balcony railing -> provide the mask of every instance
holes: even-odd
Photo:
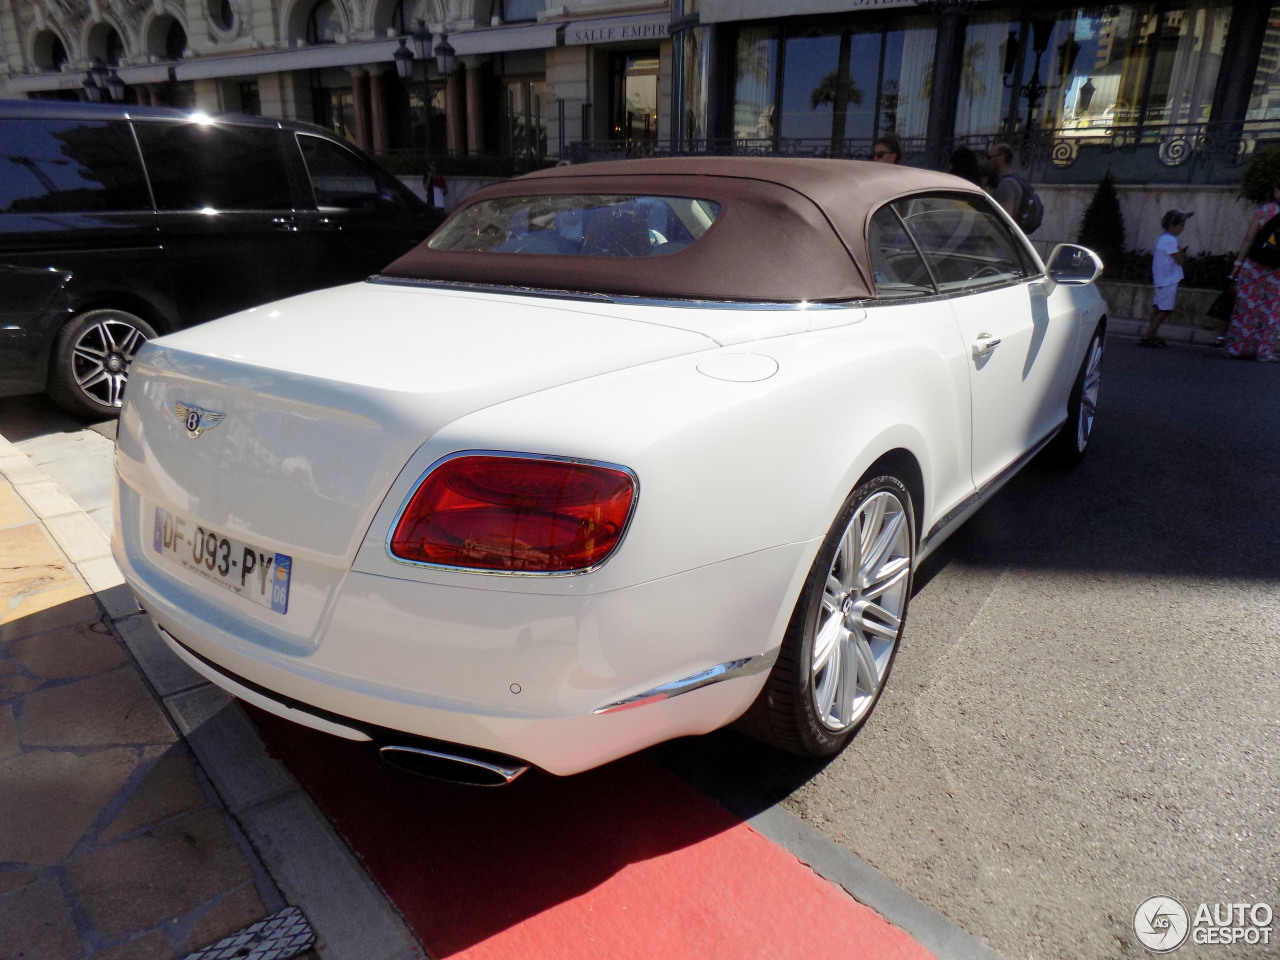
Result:
[[[1174,124],[1108,128],[1083,127],[1036,131],[1011,135],[994,134],[960,137],[933,156],[923,138],[903,140],[905,164],[945,170],[954,147],[967,146],[983,159],[992,143],[1008,142],[1014,150],[1017,170],[1036,183],[1097,183],[1109,169],[1117,184],[1238,184],[1249,160],[1256,152],[1280,145],[1280,121],[1246,123]],[[758,156],[872,158],[873,139],[845,139],[833,150],[830,138],[734,138],[689,140],[580,141],[567,144],[567,155],[572,162],[663,156]]]

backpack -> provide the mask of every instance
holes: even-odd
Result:
[[[1029,235],[1039,228],[1042,223],[1044,215],[1044,207],[1043,202],[1029,181],[1016,172],[1010,172],[1004,176],[1015,178],[1022,189],[1022,198],[1014,218],[1024,233]]]
[[[1252,260],[1260,265],[1273,269],[1280,267],[1280,213],[1268,220],[1260,229],[1252,242],[1246,255],[1248,259]]]

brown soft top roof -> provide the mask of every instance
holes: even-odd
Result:
[[[905,194],[937,190],[982,194],[972,183],[950,175],[915,168],[852,160],[769,158],[668,158],[595,163],[553,168],[487,187],[469,196],[458,209],[489,199],[549,194],[616,193],[701,198],[721,204],[721,211],[709,230],[688,248],[660,257],[607,257],[431,250],[425,242],[381,272],[385,277],[657,298],[799,302],[861,299],[875,296],[864,230],[869,215],[886,201]]]

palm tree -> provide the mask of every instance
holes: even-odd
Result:
[[[811,108],[816,109],[823,104],[831,104],[833,109],[831,140],[831,154],[836,156],[843,152],[843,142],[845,138],[847,107],[849,103],[860,105],[863,99],[863,91],[852,81],[849,70],[851,46],[851,34],[846,30],[841,36],[837,70],[827,73],[810,94]]]

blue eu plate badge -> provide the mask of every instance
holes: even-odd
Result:
[[[277,553],[275,556],[274,575],[271,597],[271,606],[274,611],[284,615],[287,611],[292,561],[290,556]]]

